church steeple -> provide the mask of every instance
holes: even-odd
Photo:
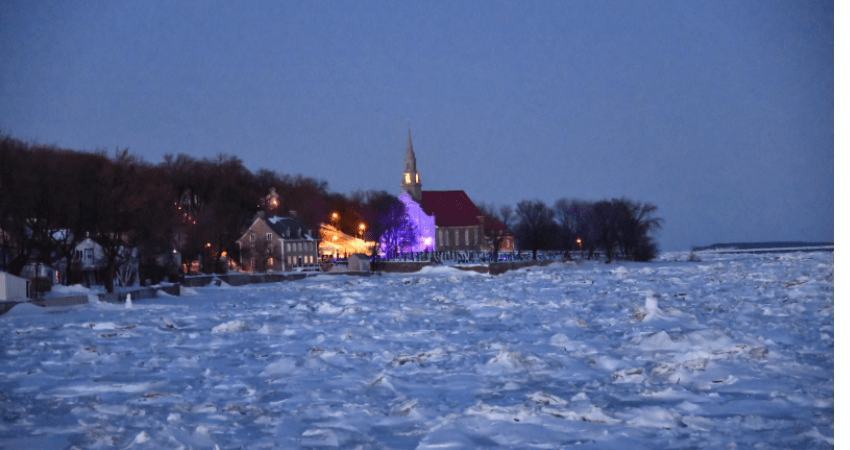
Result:
[[[421,200],[421,185],[418,172],[416,168],[416,159],[413,149],[411,133],[409,129],[408,134],[408,142],[404,165],[404,170],[401,187],[402,190],[407,192],[415,201],[420,202]]]

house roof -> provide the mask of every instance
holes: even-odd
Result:
[[[454,191],[422,191],[422,198],[421,205],[424,212],[429,215],[435,216],[436,227],[444,227],[477,226],[481,224],[479,217],[483,215],[480,211],[473,203],[464,191],[460,190]]]
[[[308,228],[301,223],[298,219],[291,217],[272,216],[262,218],[272,230],[280,237],[286,239],[306,239],[310,240],[314,239],[312,236],[308,235]],[[288,229],[290,233],[286,233]]]

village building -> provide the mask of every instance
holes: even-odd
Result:
[[[75,246],[72,262],[73,267],[81,273],[85,285],[89,286],[99,283],[100,271],[106,267],[106,259],[103,247],[88,236]]]
[[[264,211],[259,213],[243,235],[237,241],[239,246],[242,270],[254,272],[308,270],[319,270],[318,240],[312,235],[312,231],[302,224],[292,211],[288,217],[270,216]]]
[[[419,252],[431,251],[444,252],[454,251],[475,252],[486,252],[492,250],[485,233],[485,227],[498,230],[504,230],[504,225],[497,221],[488,221],[463,190],[437,191],[423,191],[420,176],[416,166],[416,160],[411,137],[409,132],[401,186],[402,193],[399,198],[407,207],[409,219],[414,223],[417,229],[417,239],[408,251]],[[513,251],[513,239],[509,235],[500,246],[500,251]]]
[[[349,256],[347,262],[347,268],[349,272],[370,272],[371,268],[371,264],[369,256],[363,253],[356,253]]]

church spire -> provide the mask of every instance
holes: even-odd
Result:
[[[413,150],[412,139],[410,130],[408,130],[408,140],[407,149],[405,157],[403,178],[402,180],[401,189],[409,194],[415,201],[420,202],[421,200],[421,185],[418,172],[416,168],[416,158]]]

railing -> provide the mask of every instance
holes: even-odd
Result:
[[[529,251],[498,252],[498,261],[493,260],[492,253],[488,252],[458,251],[451,251],[449,252],[405,252],[387,257],[382,257],[377,260],[388,262],[432,262],[438,264],[450,264],[454,265],[465,264],[486,264],[497,262],[529,261],[533,259],[533,253]],[[560,260],[565,259],[565,253],[558,251],[537,251],[537,260]],[[579,255],[575,255],[571,257],[576,257]]]

